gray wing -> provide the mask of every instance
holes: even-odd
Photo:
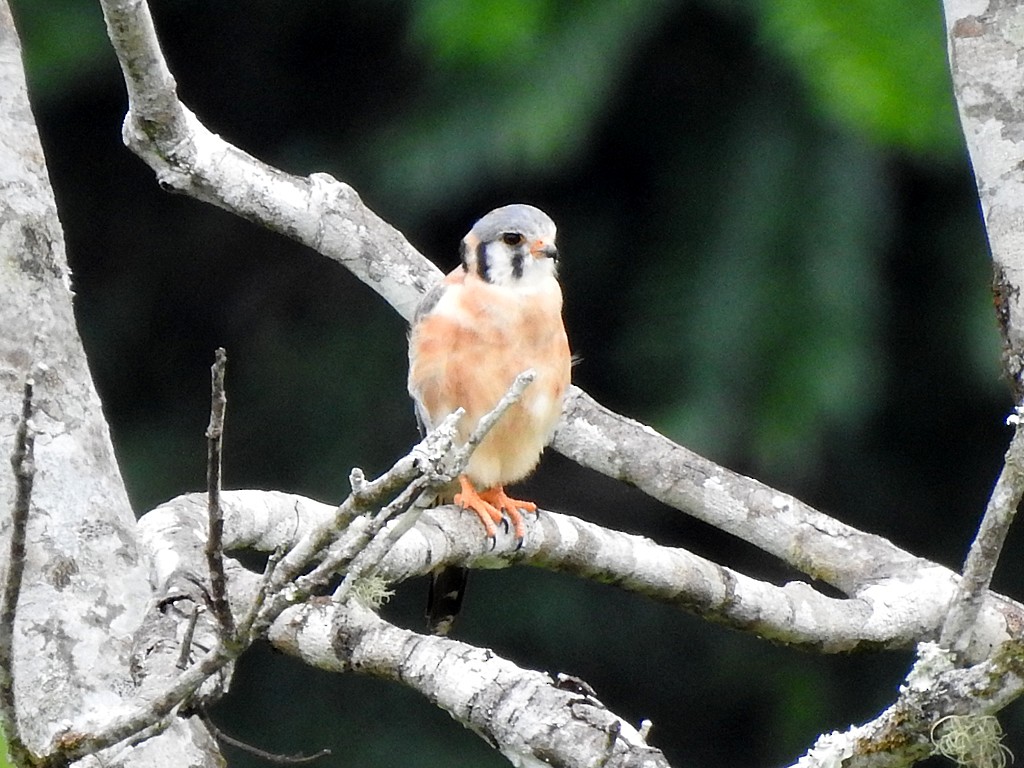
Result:
[[[430,430],[431,426],[428,421],[426,413],[421,407],[418,401],[414,400],[414,408],[418,430],[421,438],[424,438]]]
[[[438,282],[423,296],[414,313],[412,324],[412,329],[435,308],[448,286],[442,281]],[[428,415],[421,405],[414,392],[410,389],[410,395],[413,400],[416,419],[420,436],[425,437],[428,431],[435,426],[431,423]]]
[[[420,320],[431,312],[437,304],[448,286],[444,283],[443,279],[438,282],[425,294],[416,308],[413,318],[412,325],[415,326]]]

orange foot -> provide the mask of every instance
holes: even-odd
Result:
[[[525,526],[523,517],[519,510],[536,513],[536,504],[528,501],[513,499],[506,494],[502,486],[497,486],[478,493],[466,475],[460,475],[459,480],[462,491],[454,496],[455,503],[464,508],[470,509],[476,513],[484,526],[485,531],[493,546],[496,534],[496,524],[504,522],[502,513],[506,513],[513,526],[518,547],[522,545],[525,534]]]

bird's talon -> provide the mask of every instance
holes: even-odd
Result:
[[[454,496],[455,503],[465,509],[470,509],[477,515],[484,527],[492,552],[496,546],[496,526],[500,523],[504,535],[514,533],[516,550],[521,549],[525,540],[526,528],[523,513],[528,512],[536,514],[537,506],[532,502],[510,498],[500,485],[481,492],[477,491],[467,476],[459,477],[461,491]]]

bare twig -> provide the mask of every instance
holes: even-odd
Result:
[[[436,480],[412,484],[390,505],[379,514],[364,533],[369,539],[358,552],[358,557],[349,557],[350,564],[344,579],[332,598],[339,602],[343,601],[358,579],[372,572],[379,564],[397,540],[418,521],[420,514],[434,503],[438,486],[447,483],[448,478],[462,474],[474,451],[507,411],[520,400],[525,390],[536,378],[535,372],[531,369],[519,374],[493,409],[482,417],[464,445],[457,451],[451,461],[451,466]],[[379,533],[389,519],[401,513],[403,518],[381,535]],[[325,561],[324,565],[336,574],[341,563],[331,564]]]
[[[47,766],[65,765],[113,746],[121,744],[128,745],[143,741],[159,732],[166,723],[166,718],[193,695],[209,678],[216,674],[240,654],[241,649],[234,647],[228,649],[220,640],[215,646],[185,671],[161,693],[132,711],[113,719],[100,731],[88,734],[68,733],[59,739],[54,751],[38,762]]]
[[[520,400],[527,386],[535,380],[536,374],[532,368],[520,373],[514,380],[504,395],[491,411],[481,418],[473,432],[462,447],[454,456],[452,475],[458,475],[464,470],[475,450],[497,422],[511,406]]]
[[[322,749],[311,755],[284,755],[270,752],[253,746],[227,734],[214,723],[203,707],[199,711],[199,716],[206,727],[218,741],[222,742],[269,763],[277,765],[300,765],[310,763],[332,754],[331,749]]]
[[[201,609],[199,605],[194,605],[182,640],[177,668],[183,670],[188,668],[191,657],[191,649],[195,631],[200,614]]]
[[[222,451],[226,404],[225,380],[226,356],[224,348],[218,348],[215,353],[215,361],[211,369],[212,378],[211,391],[211,416],[206,434],[208,441],[207,485],[209,521],[206,548],[206,556],[210,574],[211,591],[210,595],[211,605],[225,639],[233,639],[235,634],[235,622],[226,596],[227,590],[223,559],[223,516],[220,504]]]
[[[250,632],[259,635],[289,606],[301,601],[327,581],[321,579],[329,570],[322,567],[309,574],[306,581],[298,583],[299,576],[331,547],[356,516],[382,507],[394,493],[407,493],[410,485],[424,486],[445,483],[451,479],[438,472],[436,467],[450,451],[454,437],[456,424],[462,413],[460,408],[428,435],[407,455],[399,460],[384,474],[372,481],[358,480],[353,491],[334,512],[302,537],[281,560],[269,575],[268,602],[253,621]],[[352,547],[343,546],[327,557],[338,559],[333,562],[341,565],[349,562],[373,536],[363,538],[357,534]]]
[[[332,575],[344,569],[346,575],[332,597],[336,601],[342,601],[360,578],[371,572],[386,555],[402,532],[409,528],[402,524],[400,532],[393,536],[394,527],[381,535],[386,523],[402,513],[411,520],[404,521],[414,525],[420,511],[428,507],[437,494],[428,490],[428,482],[424,479],[413,483],[392,502],[381,510],[355,541],[346,545],[343,557],[327,557],[310,575],[324,582]]]
[[[0,608],[0,713],[11,756],[18,765],[27,765],[30,753],[20,738],[14,690],[14,677],[13,653],[14,627],[26,561],[26,537],[35,472],[34,455],[35,434],[31,421],[33,412],[34,382],[30,376],[23,387],[22,409],[15,436],[15,447],[10,459],[15,479],[16,490],[13,508],[7,571]]]
[[[1024,429],[1021,406],[1007,421],[1014,426],[1014,433],[1004,459],[1004,464],[989,500],[977,535],[971,546],[963,568],[961,580],[941,631],[940,644],[962,658],[972,639],[975,623],[988,590],[1005,540],[1024,492]]]
[[[284,548],[280,546],[269,556],[255,596],[238,627],[238,637],[240,642],[247,644],[256,639],[254,632],[255,623],[265,604],[270,591],[274,573],[284,554]]]
[[[425,438],[411,453],[397,461],[390,469],[374,480],[365,482],[361,472],[355,473],[357,480],[353,487],[353,491],[336,509],[334,514],[303,536],[283,558],[273,574],[272,585],[274,591],[279,591],[283,586],[292,582],[324,551],[329,547],[356,516],[378,509],[390,498],[422,475],[424,461],[437,460],[434,454],[441,455],[447,451],[453,438],[456,418],[461,416],[461,411],[451,416],[440,428]]]

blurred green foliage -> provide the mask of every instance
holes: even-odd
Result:
[[[895,4],[879,0],[851,0],[845,3],[828,0],[760,0],[757,13],[765,42],[790,60],[812,90],[816,108],[872,138],[935,159],[954,160],[963,150],[949,78],[944,45],[945,34],[941,4],[930,0],[907,0]]]
[[[730,466],[793,492],[850,522],[953,566],[960,559],[998,466],[1008,397],[1001,386],[983,231],[949,92],[939,7],[923,0],[778,1],[450,0],[201,3],[194,0],[153,0],[156,23],[184,99],[211,128],[263,159],[299,174],[321,169],[344,179],[445,270],[456,264],[456,243],[475,218],[493,206],[519,199],[545,207],[559,223],[569,336],[582,360],[573,377],[597,398]],[[343,271],[290,242],[193,201],[166,196],[119,142],[125,95],[96,4],[74,0],[12,0],[72,263],[78,318],[133,501],[140,512],[174,494],[203,487],[209,363],[216,345],[229,349],[225,471],[230,485],[284,489],[331,500],[344,495],[350,466],[378,472],[413,443],[415,428],[404,386],[405,329],[394,313]],[[674,762],[717,765],[781,764],[808,746],[818,733],[870,718],[887,702],[906,668],[905,654],[809,658],[601,586],[519,568],[475,574],[458,637],[492,647],[526,666],[580,675],[626,718],[654,720],[655,740]],[[352,676],[329,677],[260,649],[245,658],[219,716],[230,730],[265,748],[296,752],[334,744],[333,765],[499,766],[505,760],[405,690]],[[756,551],[557,457],[547,457],[526,492],[544,505],[688,548],[751,574],[780,581],[796,577]],[[399,623],[419,627],[423,584],[403,585],[385,613]],[[1012,590],[1020,571],[1012,562],[1000,576]]]
[[[623,4],[614,0],[530,0],[518,3],[429,0],[411,4],[408,35],[414,50],[423,54],[428,68],[422,86],[371,145],[374,186],[386,190],[395,204],[411,205],[421,217],[434,214],[454,204],[464,204],[488,185],[522,173],[538,179],[552,178],[587,148],[592,134],[628,73],[637,48],[650,37],[673,5],[665,0]]]
[[[499,78],[508,74],[510,60],[517,64],[525,60],[534,63],[540,57],[550,58],[545,42],[549,35],[550,27],[565,20],[556,14],[555,3],[548,0],[524,0],[514,3],[492,0],[426,0],[415,5],[409,31],[411,38],[425,45],[436,63],[450,69],[466,68],[476,73],[490,68]]]
[[[106,36],[101,13],[97,3],[81,2],[77,0],[51,0],[46,3],[13,3],[16,10],[16,21],[21,37],[26,71],[31,83],[32,98],[35,103],[44,103],[48,100],[66,98],[102,73],[109,75],[111,65],[116,66],[116,60]]]

